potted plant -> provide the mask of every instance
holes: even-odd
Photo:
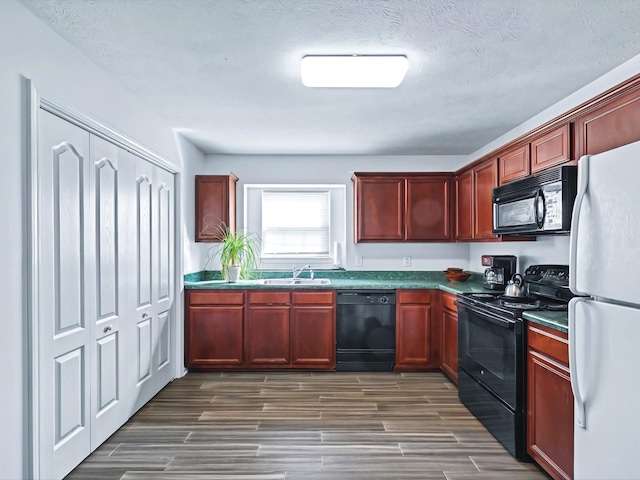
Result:
[[[222,222],[215,228],[215,232],[213,236],[220,244],[210,248],[208,265],[214,256],[219,255],[222,275],[228,283],[235,283],[241,278],[247,278],[248,273],[252,270],[256,268],[260,258],[259,249],[259,244],[257,236],[250,232],[241,232],[237,230],[232,230]]]

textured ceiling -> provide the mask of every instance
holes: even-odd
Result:
[[[20,0],[28,9],[166,119],[205,152],[245,154],[468,154],[640,52],[640,0]],[[305,54],[405,54],[411,63],[404,82],[397,89],[309,89],[300,83],[299,62]]]

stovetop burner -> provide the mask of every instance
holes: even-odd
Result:
[[[466,301],[466,303],[489,309],[514,318],[519,318],[524,311],[567,311],[567,303],[562,301],[540,297],[505,297],[497,293],[469,293],[462,296]]]

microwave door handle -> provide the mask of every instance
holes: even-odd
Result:
[[[535,193],[534,204],[534,216],[536,224],[539,229],[543,229],[546,215],[546,202],[545,198],[544,193],[541,188]],[[540,202],[542,202],[542,208],[540,208]]]

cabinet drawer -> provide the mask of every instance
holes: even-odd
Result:
[[[197,292],[192,290],[189,294],[189,305],[242,305],[244,302],[244,291],[214,292],[208,291]]]
[[[536,324],[528,324],[528,343],[529,349],[537,351],[566,366],[569,364],[568,343],[567,335],[561,332]]]
[[[457,307],[454,302],[456,301],[457,297],[457,295],[455,295],[447,293],[443,293],[442,296],[442,307],[451,310],[455,312],[457,311]]]
[[[312,304],[317,305],[321,304],[326,305],[334,305],[334,290],[329,291],[300,292],[293,292],[293,302],[295,305],[308,304]]]
[[[431,301],[431,292],[427,290],[401,290],[397,292],[397,302],[400,303],[429,304]]]
[[[249,304],[283,305],[287,305],[291,303],[291,296],[290,292],[286,292],[280,291],[276,292],[270,291],[255,291],[249,292]]]

